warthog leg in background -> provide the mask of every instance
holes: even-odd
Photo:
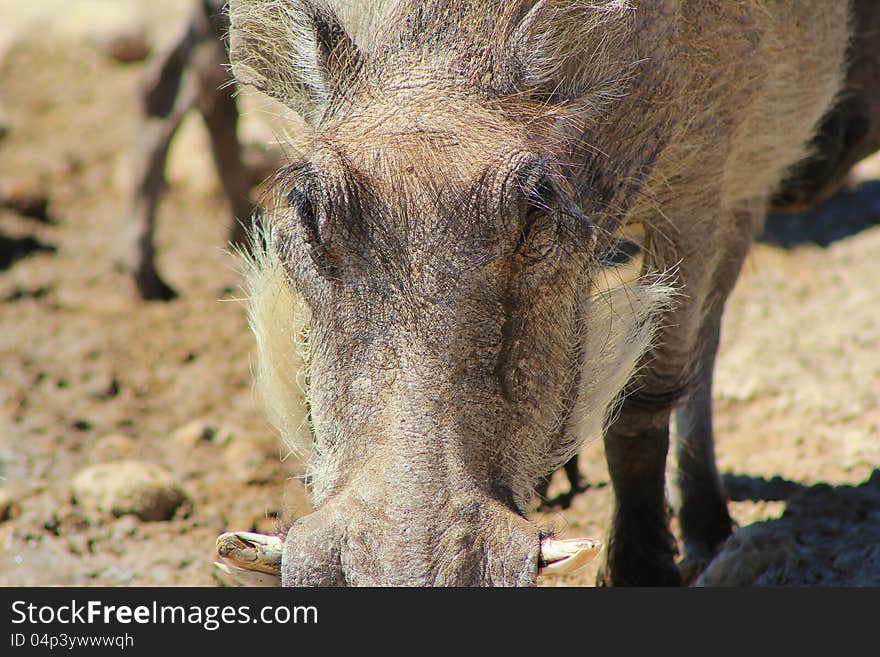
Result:
[[[550,480],[550,476],[544,479],[536,488],[536,493],[540,502],[540,508],[546,508],[559,507],[564,509],[569,507],[574,497],[577,493],[584,492],[589,486],[579,469],[578,456],[576,455],[565,463],[562,468],[569,484],[569,491],[561,494],[551,499],[547,499]]]
[[[227,53],[224,40],[229,21],[217,2],[199,0],[186,29],[163,51],[154,58],[145,77],[141,101],[142,114],[134,150],[134,179],[125,217],[126,230],[124,264],[133,277],[142,298],[154,300],[168,300],[177,295],[162,279],[156,270],[154,238],[157,210],[164,183],[165,164],[170,143],[187,113],[195,107],[201,112],[209,132],[213,158],[233,216],[229,239],[237,244],[244,241],[244,224],[249,222],[255,207],[248,193],[255,176],[243,162],[236,130],[239,115],[234,96],[234,86],[226,85],[228,74],[225,68]]]

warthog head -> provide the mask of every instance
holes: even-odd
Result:
[[[314,0],[232,0],[231,52],[235,76],[300,112],[309,127],[293,146],[297,156],[277,175],[276,194],[249,273],[251,320],[259,345],[259,381],[273,420],[290,442],[306,450],[316,511],[293,524],[284,543],[283,582],[288,585],[532,585],[541,561],[541,531],[524,517],[535,484],[572,454],[582,439],[600,433],[607,412],[652,337],[654,311],[668,298],[668,287],[642,284],[596,293],[597,257],[626,200],[621,189],[593,174],[593,189],[584,189],[582,136],[620,80],[582,66],[574,58],[601,54],[627,16],[618,3],[466,2],[331,3]],[[575,25],[584,41],[575,49],[563,43]]]

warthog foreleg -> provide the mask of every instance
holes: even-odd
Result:
[[[599,574],[598,583],[608,585],[678,585],[681,579],[675,563],[676,550],[674,538],[669,530],[665,497],[665,474],[666,458],[669,442],[669,409],[654,410],[642,408],[638,402],[626,399],[617,419],[606,431],[604,439],[606,458],[615,495],[615,503],[607,547],[606,560]]]
[[[228,74],[223,66],[226,58],[225,52],[216,47],[209,55],[213,59],[197,65],[201,89],[198,99],[198,106],[206,125],[210,137],[213,159],[225,194],[232,212],[232,221],[229,232],[229,240],[236,245],[245,245],[247,232],[255,207],[249,192],[255,173],[243,163],[241,145],[237,135],[239,113],[234,95],[236,87],[224,84]]]

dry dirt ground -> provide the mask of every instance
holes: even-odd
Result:
[[[168,37],[185,15],[184,3],[168,0],[0,2],[0,190],[13,200],[0,207],[0,585],[219,585],[225,583],[212,566],[214,538],[225,529],[272,531],[278,515],[305,513],[309,501],[298,479],[302,465],[281,452],[254,390],[249,369],[254,345],[246,325],[234,259],[223,251],[227,219],[198,119],[189,120],[172,151],[158,237],[160,268],[183,296],[169,304],[139,302],[128,279],[113,267],[129,175],[127,153],[136,128],[134,95],[143,62],[121,63],[111,56],[115,36],[151,45]],[[718,458],[740,530],[701,581],[709,584],[880,585],[880,227],[880,166],[867,162],[860,170],[860,185],[819,216],[773,221],[767,240],[755,248],[727,311],[716,383]],[[73,477],[93,464],[144,461],[160,466],[184,500],[160,522],[98,512],[73,496]],[[590,486],[566,509],[543,510],[534,517],[565,536],[603,536],[611,497],[600,441],[592,441],[580,455]],[[547,584],[589,585],[596,574],[592,565],[575,576]],[[558,476],[550,494],[566,492]]]

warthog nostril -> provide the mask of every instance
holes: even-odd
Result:
[[[344,576],[341,558],[343,538],[347,525],[347,514],[337,505],[328,505],[296,521],[290,528],[284,541],[281,568],[282,585],[287,587],[320,586],[345,586],[347,582]]]

